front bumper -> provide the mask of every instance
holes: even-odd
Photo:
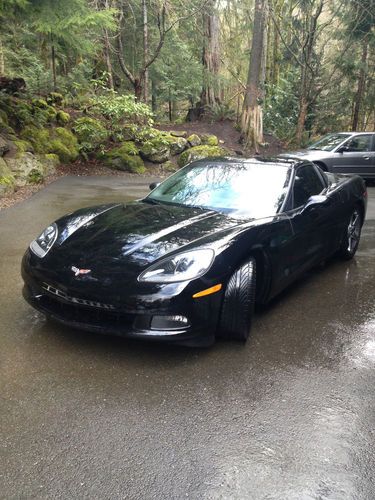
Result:
[[[134,338],[193,346],[210,346],[214,341],[219,317],[222,298],[221,292],[197,299],[192,298],[193,293],[200,290],[194,290],[190,284],[183,288],[176,286],[175,296],[169,292],[167,297],[161,299],[159,294],[153,298],[152,294],[146,297],[140,295],[135,308],[133,299],[126,307],[126,297],[124,301],[124,307],[109,309],[88,304],[87,296],[82,295],[81,303],[74,303],[47,290],[44,282],[33,273],[33,269],[28,267],[24,261],[22,268],[22,274],[24,281],[23,296],[30,305],[50,318],[70,327],[92,332]],[[189,326],[172,330],[158,330],[151,328],[152,318],[156,315],[182,315],[187,317],[189,321]],[[60,287],[57,282],[52,286]]]

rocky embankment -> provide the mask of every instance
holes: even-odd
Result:
[[[162,165],[163,172],[173,171],[196,159],[226,155],[230,153],[214,134],[198,134],[181,130],[164,131],[127,120],[122,122],[118,121],[115,128],[112,121],[97,115],[88,116],[87,112],[74,112],[74,118],[62,107],[63,97],[55,93],[43,98],[27,99],[11,96],[2,96],[0,100],[0,197],[8,195],[22,186],[41,183],[48,176],[54,173],[60,164],[96,159],[109,168],[139,174],[145,174],[149,165],[154,164]]]

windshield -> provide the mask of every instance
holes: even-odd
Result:
[[[347,138],[350,137],[350,134],[329,134],[312,144],[307,148],[310,150],[316,150],[331,151]]]
[[[155,188],[144,201],[150,201],[202,208],[234,213],[252,218],[257,218],[276,214],[281,206],[287,193],[291,169],[287,166],[263,163],[255,164],[214,163],[202,165],[190,165],[182,169]]]

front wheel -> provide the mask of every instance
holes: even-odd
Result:
[[[253,257],[248,262],[244,264],[238,269],[234,273],[230,278],[226,287],[218,330],[218,336],[227,339],[246,341],[249,335],[250,331],[255,302],[256,280],[256,263]]]
[[[357,250],[359,243],[361,234],[362,222],[362,215],[360,210],[357,206],[352,213],[349,219],[348,225],[341,244],[339,251],[339,256],[345,260],[349,260],[353,258]]]

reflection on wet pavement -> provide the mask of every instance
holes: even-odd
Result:
[[[88,179],[72,177],[60,180],[24,203],[0,213],[0,270],[2,281],[0,292],[0,388],[1,448],[0,489],[2,498],[158,498],[367,499],[375,498],[374,410],[375,354],[375,213],[371,210],[363,232],[363,239],[355,261],[347,263],[333,261],[322,269],[315,270],[256,315],[252,335],[247,345],[219,342],[210,351],[169,347],[83,333],[49,323],[23,301],[21,295],[20,258],[29,241],[55,218],[82,206],[136,198],[147,192],[148,181],[134,186],[122,184],[119,179]],[[369,189],[370,198],[375,200],[375,188]]]

